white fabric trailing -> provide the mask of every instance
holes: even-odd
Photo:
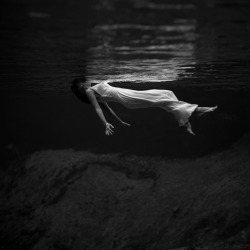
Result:
[[[179,101],[173,92],[169,90],[156,89],[144,90],[140,91],[122,88],[110,86],[108,83],[104,82],[91,87],[90,88],[96,92],[101,96],[98,100],[100,102],[117,102],[130,109],[156,107],[162,108],[169,112],[173,114],[177,120],[180,126],[184,126],[194,111],[198,106],[197,104],[192,104],[181,101]]]

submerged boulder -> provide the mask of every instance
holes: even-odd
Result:
[[[248,247],[250,243],[250,186],[249,182],[250,172],[250,138],[247,134],[243,139],[228,150],[201,157],[196,159],[167,159],[156,157],[114,154],[97,155],[93,153],[70,150],[50,150],[37,152],[11,167],[16,170],[10,172],[3,168],[1,176],[1,206],[0,243],[3,249],[32,249],[36,250],[57,249],[146,249],[192,249],[220,249],[230,246],[234,249]]]

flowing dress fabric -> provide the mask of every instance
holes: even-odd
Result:
[[[110,86],[108,83],[104,82],[105,83],[100,83],[95,85],[90,88],[99,94],[100,96],[98,100],[100,102],[117,102],[130,109],[156,107],[162,108],[169,112],[173,114],[178,121],[179,125],[181,126],[185,125],[191,115],[198,106],[197,104],[191,104],[181,101],[180,102],[171,90],[154,89],[139,91]]]

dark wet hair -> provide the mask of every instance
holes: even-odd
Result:
[[[81,77],[81,78],[74,79],[71,84],[71,89],[73,92],[78,98],[79,99],[83,102],[89,104],[90,104],[90,102],[84,90],[80,90],[80,84],[86,81],[86,78],[85,77]]]

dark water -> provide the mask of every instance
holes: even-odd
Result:
[[[78,0],[70,1],[41,1],[18,0],[14,1],[2,1],[0,26],[2,37],[0,41],[1,55],[0,63],[2,114],[2,133],[1,148],[11,144],[25,152],[31,152],[39,149],[56,148],[74,148],[102,152],[112,152],[148,154],[183,157],[200,155],[227,148],[249,130],[250,122],[247,116],[250,110],[249,104],[250,90],[249,86],[250,28],[249,4],[247,0],[159,1],[136,0],[118,1],[82,1]],[[94,82],[109,79],[111,85],[138,89],[161,88],[173,90],[179,99],[205,106],[219,105],[218,111],[212,115],[199,120],[193,118],[191,122],[197,135],[193,138],[180,129],[172,117],[163,110],[153,109],[131,111],[117,105],[112,105],[124,120],[131,123],[131,128],[121,128],[114,122],[116,134],[112,137],[106,137],[102,126],[91,108],[80,103],[70,91],[70,81],[79,75],[85,75]]]

